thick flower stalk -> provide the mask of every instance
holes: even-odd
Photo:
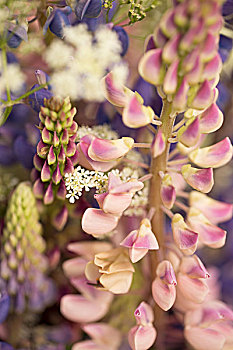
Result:
[[[39,128],[41,132],[41,138],[37,146],[37,153],[34,157],[34,165],[37,171],[33,174],[35,181],[33,188],[33,191],[37,199],[42,199],[45,205],[51,204],[56,198],[63,201],[66,196],[66,190],[65,183],[63,178],[65,174],[72,173],[78,160],[78,151],[75,143],[77,128],[78,128],[77,123],[73,120],[76,113],[76,109],[72,107],[69,98],[63,99],[52,97],[51,99],[45,100],[44,105],[41,109],[39,116],[40,120]],[[67,218],[67,209],[63,207],[56,220],[56,225],[60,230],[64,225]]]
[[[42,237],[42,227],[39,221],[39,215],[36,205],[36,201],[29,183],[23,182],[18,185],[11,197],[6,214],[1,245],[1,282],[11,298],[11,307],[14,312],[22,313],[26,310],[37,311],[41,311],[53,300],[54,294],[54,289],[51,280],[45,275],[48,268],[48,259],[43,255],[46,247],[44,239]]]

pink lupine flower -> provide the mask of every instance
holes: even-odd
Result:
[[[117,225],[119,220],[119,216],[114,215],[107,213],[106,213],[101,209],[88,208],[84,213],[82,219],[82,228],[85,232],[94,236],[95,237],[102,236],[110,232],[115,229]]]
[[[141,302],[141,303],[135,311],[134,314],[136,319],[137,325],[130,330],[128,336],[128,340],[132,350],[146,350],[150,348],[153,344],[155,342],[156,336],[156,331],[154,327],[153,328],[154,315],[153,310],[150,305],[144,302]]]
[[[154,234],[151,229],[151,225],[150,220],[145,218],[141,221],[139,229],[131,231],[129,234],[120,244],[125,247],[129,248],[129,255],[132,262],[135,263],[142,259],[146,254],[147,254],[148,250],[155,250],[159,249],[159,246],[156,238]]]
[[[102,139],[98,138],[93,135],[86,135],[82,137],[77,147],[78,151],[78,160],[79,164],[90,170],[107,171],[116,165],[118,160],[128,153],[133,146],[134,140],[129,137],[124,137],[120,139],[116,140],[112,140]]]
[[[118,350],[121,342],[121,335],[119,331],[111,326],[105,323],[93,323],[91,324],[85,325],[81,328],[90,336],[91,340],[87,340],[77,343],[72,346],[72,350]]]
[[[200,135],[199,119],[197,118],[196,117],[193,121],[191,120],[187,122],[185,126],[181,127],[178,131],[177,136],[178,140],[187,147],[191,147],[195,145],[198,142]]]
[[[151,149],[152,157],[155,158],[162,154],[165,150],[165,137],[160,128],[159,130],[153,141]]]
[[[102,83],[106,99],[112,104],[118,107],[125,107],[126,104],[129,97],[134,95],[133,91],[123,86],[119,86],[119,84],[116,84],[114,77],[114,73],[110,72],[103,78]]]
[[[160,85],[163,81],[165,73],[165,67],[162,62],[162,49],[153,49],[155,50],[150,50],[147,52],[145,54],[142,58],[139,63],[138,70],[143,79],[154,85]]]
[[[122,119],[124,124],[128,127],[133,128],[137,128],[145,126],[153,122],[155,115],[153,109],[149,106],[144,106],[143,103],[143,99],[141,99],[141,96],[135,93],[132,97],[129,98],[125,107],[122,113]]]
[[[80,291],[81,295],[68,294],[62,297],[60,306],[61,312],[66,318],[74,322],[85,323],[94,322],[102,318],[106,314],[113,299],[113,295],[107,291],[99,290],[92,286],[88,284],[88,282],[85,278],[81,277],[82,278],[75,278],[71,279],[71,283]]]
[[[155,279],[152,284],[152,294],[155,301],[161,308],[165,311],[169,310],[173,305],[175,301],[176,297],[176,285],[177,283],[175,273],[172,265],[170,261],[164,260],[157,266],[156,273],[157,277]]]
[[[210,107],[208,108],[198,116],[199,120],[200,132],[203,133],[211,133],[217,130],[222,126],[223,120],[223,114],[219,108],[218,107],[216,103],[212,103]]]
[[[211,146],[197,149],[191,152],[189,155],[190,160],[197,165],[204,168],[213,167],[211,168],[216,168],[220,167],[224,165],[230,161],[232,157],[232,147],[230,139],[227,136],[226,138],[219,142]]]
[[[193,346],[198,350],[204,350],[208,348],[216,350],[226,349],[230,349],[233,344],[232,338],[233,330],[232,324],[233,316],[233,312],[227,305],[222,302],[215,300],[201,305],[198,309],[193,310],[186,313],[185,318],[185,336],[189,343]]]
[[[190,206],[200,210],[206,217],[209,220],[214,224],[216,224],[230,220],[232,216],[233,212],[233,205],[231,204],[222,202],[211,198],[206,195],[196,191],[191,191],[189,197],[189,202]]]
[[[85,273],[87,278],[93,283],[97,283],[98,282],[102,285],[104,289],[109,291],[115,294],[121,294],[126,293],[129,291],[132,281],[134,269],[130,261],[127,250],[123,248],[117,248],[106,252],[100,253],[95,255],[94,260],[88,263],[86,267]]]
[[[213,174],[213,170],[212,168],[202,169],[198,169],[193,167],[189,164],[187,164],[182,167],[181,171],[184,178],[189,185],[195,189],[202,192],[206,193],[210,192],[214,184]]]
[[[133,196],[135,192],[143,188],[143,183],[135,179],[131,179],[123,183],[118,177],[111,173],[109,175],[108,188],[108,192],[101,194],[96,194],[95,197],[101,209],[88,208],[85,212],[82,218],[82,227],[85,232],[94,236],[100,236],[108,233],[115,229],[118,223],[119,219],[123,212],[125,210],[129,207]]]
[[[173,237],[175,242],[177,246],[185,255],[189,255],[193,254],[196,250],[198,241],[198,233],[193,231],[189,229],[183,218],[180,214],[175,214],[172,219],[172,225]]]
[[[209,275],[205,268],[203,264],[198,257],[194,256],[190,257],[182,257],[177,277],[178,285],[178,291],[186,298],[192,302],[198,304],[202,303],[205,299],[209,291],[208,285],[206,281],[209,277]]]
[[[125,125],[131,128],[137,128],[145,126],[151,123],[154,119],[155,115],[151,107],[143,105],[143,98],[136,92],[134,92],[124,86],[118,86],[114,80],[114,76],[112,72],[109,72],[103,80],[103,85],[106,99],[114,105],[118,107],[123,107],[122,116],[123,121]]]
[[[166,208],[171,209],[173,206],[176,199],[176,191],[172,181],[171,175],[167,174],[163,177],[162,181],[160,194],[163,204]]]
[[[198,232],[199,236],[199,241],[204,244],[210,247],[215,248],[219,248],[223,246],[224,246],[226,239],[226,231],[211,223],[202,213],[199,209],[193,208],[191,207],[188,212],[187,220],[191,228]]]
[[[83,241],[85,242],[80,242],[70,243],[67,248],[70,251],[80,256],[70,259],[66,260],[63,264],[63,270],[66,276],[69,278],[79,277],[85,274],[85,268],[88,261],[94,258],[95,254],[109,250],[113,247],[112,246],[111,244],[107,242],[95,241],[88,241],[90,242]]]
[[[124,183],[120,180],[120,178],[116,176],[112,173],[110,173],[108,183],[108,192],[101,194],[97,194],[94,196],[98,203],[100,207],[105,213],[109,213],[115,215],[121,215],[129,206],[131,202],[132,198],[136,191],[140,190],[144,187],[143,183],[135,179],[131,179]]]

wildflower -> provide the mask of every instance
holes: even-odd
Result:
[[[71,279],[71,282],[77,290],[79,290],[81,294],[77,295],[69,294],[66,295],[62,298],[60,308],[62,313],[65,317],[71,321],[75,322],[84,323],[94,322],[102,318],[107,312],[109,308],[111,302],[113,298],[113,295],[107,291],[99,290],[89,284],[86,278],[81,277],[77,278]]]
[[[147,219],[143,219],[140,224],[139,230],[135,230],[129,233],[129,234],[120,244],[125,247],[129,248],[129,252],[130,258],[133,263],[135,263],[141,259],[147,254],[148,250],[155,249],[155,250],[159,249],[159,246],[156,238],[154,234],[151,230],[151,224],[149,220]]]
[[[107,182],[108,178],[103,172],[95,171],[90,171],[85,169],[80,166],[76,167],[73,173],[71,173],[65,174],[65,183],[67,191],[66,199],[67,198],[69,198],[70,203],[74,203],[76,199],[80,199],[79,198],[82,194],[83,190],[88,191],[92,188],[96,188],[98,192],[100,192],[107,186]]]
[[[107,290],[115,294],[123,294],[128,292],[130,288],[132,281],[134,269],[129,259],[129,256],[124,248],[117,248],[106,252],[100,253],[95,255],[94,260],[88,263],[85,272],[87,279],[93,283],[99,282],[105,290]]]
[[[144,350],[148,349],[152,346],[155,341],[157,335],[156,330],[153,326],[154,316],[153,311],[150,305],[145,302],[141,302],[139,306],[137,308],[134,313],[135,319],[136,317],[137,326],[133,327],[129,332],[128,336],[128,340],[130,345],[133,350]]]
[[[124,183],[117,177],[114,174],[110,173],[108,183],[108,191],[105,193],[94,195],[101,209],[88,208],[85,212],[82,218],[82,227],[85,232],[94,236],[100,236],[108,233],[112,231],[117,225],[121,215],[122,215],[124,210],[128,208],[131,202],[134,193],[139,190],[143,187],[143,183],[135,179],[132,179]]]
[[[48,13],[48,17],[45,23],[44,28],[44,35],[48,29],[54,34],[58,37],[62,39],[64,38],[64,28],[68,26],[70,26],[70,22],[68,16],[71,12],[71,11],[70,7],[66,6],[68,7],[54,9],[50,6],[47,11]]]
[[[77,343],[73,345],[72,349],[75,350],[84,350],[88,348],[86,347],[92,347],[96,349],[109,350],[118,350],[121,342],[121,335],[119,331],[115,328],[111,326],[106,323],[100,322],[102,323],[94,323],[86,325],[85,324],[82,328],[91,338],[91,340],[85,340]]]
[[[109,170],[117,164],[118,160],[130,151],[133,146],[134,140],[129,137],[124,137],[120,139],[114,140],[107,140],[98,138],[90,134],[83,137],[80,141],[77,147],[78,151],[78,160],[81,165],[88,169],[100,171],[104,172]]]
[[[41,111],[39,116],[41,121],[40,125],[41,135],[41,139],[37,146],[37,153],[34,157],[34,165],[40,174],[40,178],[37,178],[33,188],[35,194],[37,198],[43,198],[45,204],[50,204],[54,201],[55,193],[57,198],[65,199],[66,191],[64,182],[62,176],[67,173],[72,173],[74,169],[74,165],[77,164],[77,151],[74,141],[76,137],[77,124],[73,120],[76,110],[75,108],[71,109],[71,105],[69,99],[62,100],[57,98],[52,98],[45,101],[45,107],[41,107]]]
[[[121,43],[122,47],[121,56],[124,56],[126,53],[128,49],[129,44],[129,40],[127,32],[120,26],[113,26],[112,30],[116,32]]]
[[[17,186],[10,200],[6,215],[6,223],[3,231],[1,255],[1,278],[4,282],[5,288],[11,298],[11,304],[14,305],[14,310],[18,313],[22,313],[27,308],[34,311],[43,310],[52,300],[54,296],[54,288],[51,280],[47,278],[46,273],[48,266],[47,258],[43,255],[45,248],[45,242],[42,237],[42,229],[39,221],[39,217],[34,197],[31,189],[28,183],[22,183]]]
[[[173,267],[170,261],[164,260],[162,262],[158,264],[156,271],[156,277],[152,284],[152,294],[155,301],[162,309],[166,311],[170,309],[173,305],[175,301],[176,297],[176,285],[177,283],[176,278]]]

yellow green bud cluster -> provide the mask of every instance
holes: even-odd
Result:
[[[24,312],[27,308],[31,310],[42,310],[51,300],[51,296],[52,286],[50,281],[45,274],[48,266],[47,258],[43,254],[45,250],[45,242],[42,236],[42,227],[39,221],[39,215],[36,205],[36,201],[29,183],[24,182],[19,184],[13,193],[9,203],[5,218],[2,240],[1,241],[1,263],[0,267],[1,273],[1,278],[4,282],[6,290],[11,297],[12,302],[12,306],[16,312],[20,313]]]

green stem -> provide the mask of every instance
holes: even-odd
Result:
[[[4,45],[0,48],[2,49],[1,54],[2,52],[2,61],[3,71],[4,73],[7,72],[7,61],[6,46]],[[11,101],[11,97],[9,84],[6,78],[6,87],[7,101],[9,102]]]
[[[38,87],[35,88],[22,95],[16,99],[15,100],[5,101],[1,99],[1,102],[6,108],[2,116],[0,116],[0,126],[1,126],[6,122],[11,111],[14,105],[22,103],[22,100],[27,97],[36,92],[47,86],[47,82],[46,84],[43,84]]]
[[[150,182],[149,201],[149,207],[155,209],[155,213],[152,219],[152,230],[156,236],[160,247],[159,254],[152,250],[151,256],[152,280],[156,277],[156,269],[161,257],[163,260],[164,254],[164,249],[165,234],[164,230],[165,224],[165,217],[164,213],[161,208],[162,203],[160,195],[161,187],[161,178],[159,174],[160,172],[164,172],[166,171],[170,147],[170,144],[168,140],[171,137],[175,118],[172,113],[172,104],[166,100],[164,100],[161,116],[162,125],[159,128],[165,136],[165,144],[166,142],[165,151],[161,155],[157,157],[152,159],[151,165],[150,172],[153,176]],[[158,331],[158,338],[162,337],[163,333],[163,328],[165,324],[165,318],[164,311],[156,305],[155,310],[155,321],[156,327]],[[162,350],[163,346],[162,347],[163,339],[157,339],[161,346],[158,348]]]

